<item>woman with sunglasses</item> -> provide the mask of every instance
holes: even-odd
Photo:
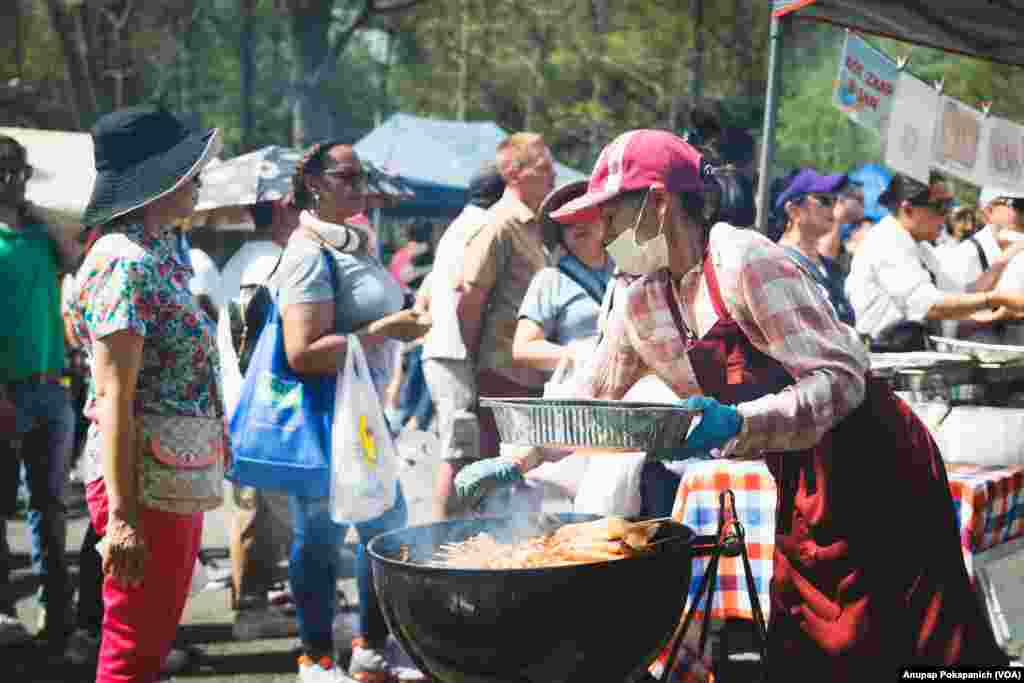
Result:
[[[195,273],[179,252],[177,225],[192,214],[198,198],[200,172],[220,150],[219,130],[193,130],[165,110],[143,107],[116,111],[101,118],[92,129],[97,179],[81,222],[88,227],[87,253],[76,277],[76,295],[68,310],[76,334],[88,356],[92,377],[84,410],[90,425],[81,457],[92,529],[103,538],[102,637],[95,680],[100,683],[155,682],[171,647],[188,593],[201,541],[204,513],[222,504],[223,456],[223,413],[218,382],[219,356],[214,342],[215,324],[200,308],[187,285]],[[182,432],[202,436],[183,448]]]
[[[902,175],[896,175],[878,201],[891,212],[867,234],[859,248],[846,283],[846,293],[855,310],[858,331],[876,352],[900,352],[924,350],[932,322],[946,320],[966,320],[981,324],[1014,318],[1024,309],[1024,293],[992,291],[1002,271],[988,270],[965,288],[935,255],[932,244],[938,237],[953,199],[941,176],[933,176],[928,185]]]
[[[837,262],[821,253],[818,249],[823,238],[833,232],[837,226],[834,209],[838,200],[838,193],[849,183],[846,174],[823,176],[811,169],[805,169],[795,176],[787,188],[777,199],[776,207],[785,217],[785,229],[779,243],[785,250],[822,288],[841,322],[853,327],[855,319],[854,311],[844,292],[845,274]]]
[[[585,369],[577,391],[581,398],[619,400],[647,372],[653,371],[685,399],[681,406],[702,412],[701,422],[667,458],[698,451],[735,459],[764,459],[778,486],[766,680],[882,681],[904,666],[998,665],[1006,663],[967,576],[944,463],[926,427],[886,384],[871,377],[867,352],[851,328],[838,322],[813,279],[764,236],[717,221],[716,189],[701,154],[682,140],[666,131],[640,130],[623,134],[601,153],[585,195],[551,215],[566,223],[602,218],[608,246],[620,267],[645,273],[615,299],[602,340]],[[514,482],[531,460],[557,458],[560,454],[539,449],[509,461],[483,461],[460,471],[456,490],[473,496],[477,487]]]
[[[298,164],[293,179],[295,203],[301,210],[298,228],[291,234],[271,282],[280,307],[285,351],[291,368],[301,376],[336,375],[343,366],[349,333],[360,333],[374,385],[380,396],[389,382],[397,355],[392,339],[412,340],[426,332],[413,311],[402,311],[404,299],[401,287],[376,258],[372,233],[350,221],[366,207],[366,174],[353,148],[333,141],[314,145]],[[291,497],[294,532],[289,568],[303,653],[299,660],[299,682],[349,681],[334,663],[333,624],[341,549],[347,526],[332,521],[328,498]],[[415,671],[398,671],[399,650],[389,634],[376,594],[366,545],[379,534],[405,526],[407,519],[406,504],[399,485],[394,507],[379,517],[354,525],[358,538],[356,572],[359,595],[359,636],[353,639],[348,675],[360,682],[392,683],[400,673],[408,679],[420,675]]]

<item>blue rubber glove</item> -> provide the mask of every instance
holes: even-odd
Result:
[[[466,508],[475,507],[479,501],[496,490],[523,482],[523,477],[519,468],[511,461],[505,458],[497,457],[478,461],[460,470],[454,481],[456,494],[459,499],[459,508]]]
[[[714,398],[707,396],[692,396],[680,402],[679,406],[687,410],[702,412],[700,423],[694,428],[685,441],[684,449],[696,453],[709,451],[723,448],[730,440],[738,435],[741,429],[743,418],[735,407],[721,404]]]
[[[731,439],[737,436],[742,426],[742,417],[734,406],[724,405],[713,398],[706,396],[693,396],[677,403],[677,406],[689,411],[701,412],[700,422],[692,431],[681,446],[662,450],[648,454],[651,458],[661,460],[680,460],[697,457],[707,457],[710,450],[723,448]]]

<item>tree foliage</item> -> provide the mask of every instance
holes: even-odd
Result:
[[[5,0],[0,30],[0,124],[87,130],[99,115],[120,106],[156,101],[224,131],[227,155],[270,144],[303,144],[327,137],[356,140],[392,112],[495,122],[508,130],[530,129],[543,133],[561,160],[586,171],[603,145],[622,130],[643,126],[685,131],[693,107],[715,110],[727,125],[746,127],[759,136],[766,76],[768,4],[758,0],[402,0],[12,0]],[[844,32],[824,25],[798,21],[783,53],[785,81],[778,126],[777,176],[801,165],[834,172],[881,159],[879,136],[852,124],[832,104],[832,91]],[[1024,122],[1024,70],[875,38],[869,40],[891,56],[911,56],[911,71],[928,80],[945,79],[945,91],[970,105],[994,99],[993,114]]]

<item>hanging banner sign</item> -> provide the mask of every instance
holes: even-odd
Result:
[[[895,97],[896,84],[900,72],[895,62],[869,45],[855,33],[847,32],[846,40],[840,62],[834,93],[834,104],[856,123],[882,134],[887,128]]]
[[[978,186],[990,185],[1010,189],[1024,189],[1024,127],[1009,121],[995,117],[989,117],[983,120],[978,163]]]
[[[952,98],[943,96],[940,101],[934,141],[933,167],[942,172],[949,174],[976,185],[983,185],[986,179],[978,164],[981,147],[983,113],[968,106]]]
[[[892,114],[885,138],[885,165],[894,170],[924,183],[928,183],[932,156],[932,145],[940,99],[938,92],[931,86],[915,78],[907,72],[901,72],[897,81],[896,95]]]

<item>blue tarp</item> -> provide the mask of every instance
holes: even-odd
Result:
[[[507,132],[492,122],[467,122],[432,119],[397,113],[357,142],[354,147],[357,154],[387,173],[399,176],[415,189],[416,197],[384,212],[387,216],[455,216],[466,203],[466,189],[473,174],[486,164],[493,162],[498,144],[508,136]],[[556,162],[557,184],[587,178],[584,174]]]

